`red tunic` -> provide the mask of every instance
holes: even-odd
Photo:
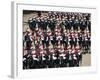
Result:
[[[80,46],[79,45],[75,47],[76,50],[80,50]]]

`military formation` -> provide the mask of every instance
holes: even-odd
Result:
[[[35,12],[37,16],[35,16],[29,19],[28,21],[29,29],[28,27],[24,33],[23,31],[23,69],[30,69],[47,68],[51,68],[68,67],[78,67],[81,65],[82,61],[82,54],[90,54],[91,44],[91,15],[88,13],[82,13],[64,12],[51,12],[53,11],[47,12],[41,12],[37,11]]]

